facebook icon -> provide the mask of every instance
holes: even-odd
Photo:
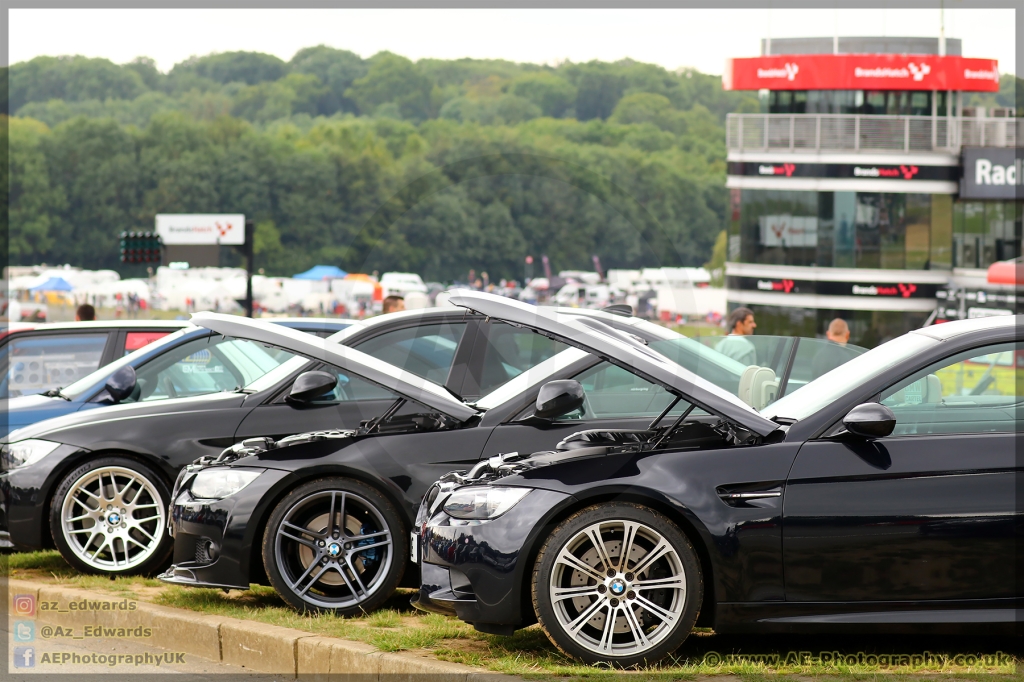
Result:
[[[14,668],[31,668],[35,666],[34,651],[34,647],[15,647],[14,652]]]

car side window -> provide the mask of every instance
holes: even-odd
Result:
[[[881,402],[894,412],[897,422],[893,435],[912,435],[1005,432],[1014,432],[1019,429],[1017,416],[1022,400],[1021,381],[1024,373],[1017,369],[1018,358],[1024,351],[1024,345],[1009,343],[977,348],[940,361],[891,387],[882,393]]]
[[[137,369],[137,390],[125,402],[151,401],[172,398],[186,397],[233,390],[247,385],[294,356],[286,351],[269,348],[252,341],[214,336],[195,339],[169,350]]]
[[[580,413],[567,415],[563,418],[591,419],[645,417],[655,417],[671,404],[675,397],[661,386],[649,382],[625,369],[607,362],[601,362],[573,377],[583,385],[586,401]],[[682,399],[669,414],[678,416],[689,404]]]
[[[355,346],[358,350],[432,382],[443,385],[447,379],[453,363],[458,345],[467,326],[466,322],[455,322],[407,327],[384,333],[367,340]]]
[[[825,339],[801,338],[799,342],[786,389],[787,394],[799,389],[808,383],[864,353],[866,349],[850,344],[841,344]]]
[[[498,322],[492,322],[484,325],[486,340],[482,349],[483,355],[480,367],[480,379],[479,394],[485,395],[524,372],[567,348],[565,344],[540,335],[528,329],[520,328]]]
[[[8,370],[0,390],[3,398],[35,394],[60,387],[65,387],[99,368],[108,337],[106,332],[88,334],[16,334],[9,340],[2,359]]]

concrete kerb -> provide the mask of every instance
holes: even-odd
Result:
[[[10,579],[7,586],[13,603],[14,595],[33,595],[36,599],[36,620],[56,626],[79,628],[94,626],[153,629],[147,644],[259,671],[319,682],[343,679],[347,682],[376,682],[384,678],[389,682],[423,682],[428,678],[433,682],[519,682],[520,678],[493,673],[478,668],[436,660],[411,653],[387,653],[363,643],[316,635],[299,630],[222,616],[200,614],[195,612],[147,603],[111,594],[98,594],[77,588]]]

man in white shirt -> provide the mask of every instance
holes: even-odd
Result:
[[[757,364],[756,351],[753,343],[744,337],[753,335],[756,325],[753,312],[747,307],[738,307],[730,313],[727,319],[727,323],[730,333],[715,346],[715,350],[748,366]]]

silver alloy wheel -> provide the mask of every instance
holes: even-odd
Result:
[[[362,496],[350,492],[327,490],[305,497],[290,508],[276,530],[274,551],[278,567],[290,590],[303,601],[322,608],[339,609],[358,605],[373,596],[385,581],[393,559],[391,532],[379,510]],[[368,524],[371,532],[365,532]]]
[[[135,568],[150,558],[159,546],[165,524],[165,504],[153,483],[137,471],[118,466],[105,466],[87,472],[72,484],[62,503],[61,526],[64,539],[77,557],[93,568],[107,572],[121,572]]]
[[[675,548],[654,528],[634,521],[612,520],[592,524],[577,533],[559,549],[550,578],[550,601],[560,626],[579,646],[608,658],[636,656],[652,649],[671,633],[682,617],[686,603],[686,577],[682,562]]]

